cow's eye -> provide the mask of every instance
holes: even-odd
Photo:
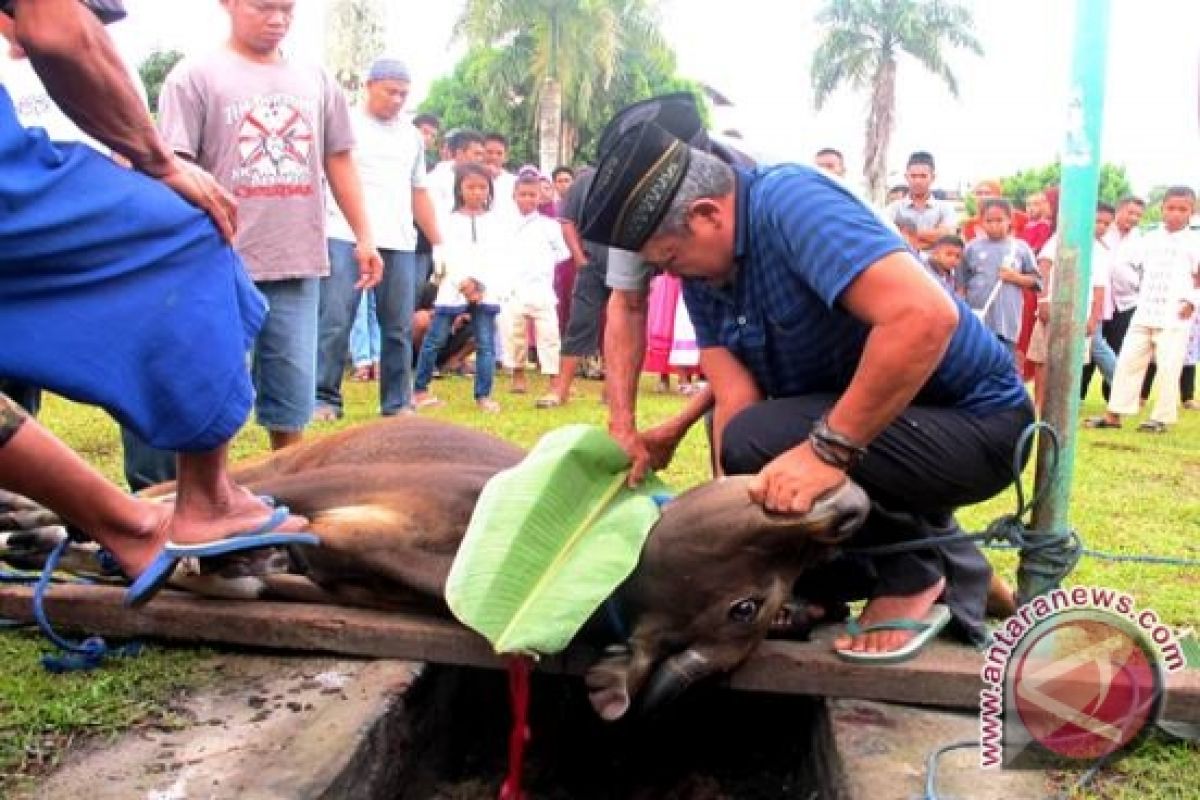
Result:
[[[738,623],[749,623],[754,621],[757,617],[761,607],[761,600],[754,598],[747,598],[734,602],[730,607],[727,614],[729,620]]]

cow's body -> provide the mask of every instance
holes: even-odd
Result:
[[[479,495],[489,477],[520,462],[523,452],[507,442],[474,430],[411,416],[379,421],[301,443],[235,468],[234,479],[259,494],[270,495],[308,519],[323,544],[294,554],[291,574],[241,577],[237,592],[262,597],[281,597],[387,608],[419,602],[442,608],[446,577]],[[669,697],[699,678],[736,667],[766,635],[771,621],[789,596],[799,572],[828,554],[832,540],[850,532],[866,515],[869,501],[850,481],[803,517],[770,515],[749,499],[743,478],[704,483],[670,502],[650,534],[635,572],[616,592],[630,635],[623,647],[610,648],[589,674],[588,685],[597,712],[610,719],[623,715],[643,687],[655,698]],[[219,590],[222,578],[209,576],[183,584],[198,591]],[[171,485],[149,489],[149,496],[170,494]]]

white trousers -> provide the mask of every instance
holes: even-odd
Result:
[[[1174,424],[1178,417],[1179,393],[1179,379],[1183,364],[1190,332],[1186,327],[1169,329],[1130,325],[1118,357],[1108,409],[1112,413],[1123,415],[1134,415],[1138,414],[1141,387],[1146,370],[1152,359],[1156,362],[1156,398],[1150,419],[1166,424]]]
[[[517,304],[506,308],[507,323],[504,327],[504,365],[506,369],[524,368],[528,351],[527,331],[529,322],[534,324],[536,346],[542,375],[557,375],[560,367],[561,340],[555,304]]]

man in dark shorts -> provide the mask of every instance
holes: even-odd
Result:
[[[100,21],[125,14],[115,0],[0,0],[0,12],[14,18],[16,35],[54,100],[83,130],[131,161],[127,171],[85,145],[53,145],[40,129],[26,130],[18,124],[9,95],[0,87],[0,206],[10,210],[0,216],[1,375],[48,388],[71,399],[102,406],[152,446],[179,451],[179,484],[174,505],[148,503],[123,494],[5,396],[0,396],[0,486],[39,501],[110,550],[135,585],[127,599],[133,604],[148,600],[184,556],[205,557],[283,543],[314,543],[315,537],[286,532],[305,529],[305,520],[268,505],[231,482],[227,469],[228,442],[245,421],[253,396],[245,364],[246,348],[261,324],[266,307],[228,243],[236,227],[236,208],[208,174],[174,156],[158,135]]]

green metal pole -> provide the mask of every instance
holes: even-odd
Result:
[[[1038,532],[1063,531],[1069,529],[1069,506],[1078,431],[1079,389],[1085,342],[1086,321],[1091,302],[1091,257],[1101,155],[1100,150],[1110,8],[1110,0],[1077,0],[1074,45],[1066,135],[1062,151],[1062,178],[1059,211],[1059,249],[1053,276],[1053,301],[1048,332],[1051,352],[1047,366],[1043,419],[1057,430],[1062,444],[1057,476],[1050,475],[1053,459],[1048,438],[1042,435],[1039,442],[1036,485],[1047,494],[1034,516],[1034,527]],[[1018,591],[1023,601],[1042,590],[1021,584]]]

